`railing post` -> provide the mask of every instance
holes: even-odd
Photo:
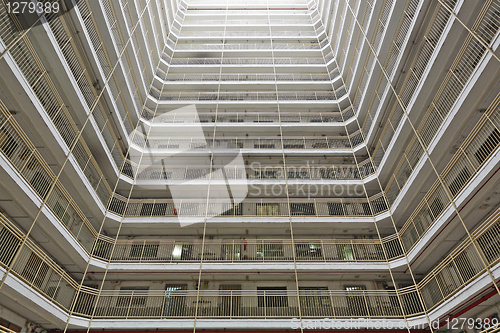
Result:
[[[230,294],[230,309],[229,316],[231,320],[232,318],[232,308],[233,296],[233,292],[231,289]]]
[[[126,319],[128,319],[129,315],[132,302],[134,295],[134,290],[132,290],[132,292],[130,296],[130,300],[127,310]]]
[[[365,292],[366,291],[362,290],[363,297],[365,305],[367,312],[367,316],[370,316],[369,306],[368,305],[368,301],[366,297]]]
[[[175,248],[175,244],[176,246],[175,242],[176,242],[174,238],[172,245],[172,250],[170,256],[170,263],[174,262],[173,261],[173,255]]]
[[[140,261],[141,263],[144,255],[144,254],[146,242],[146,240],[143,241],[143,246],[140,259]]]
[[[326,263],[326,256],[324,247],[324,243],[322,239],[320,241],[322,255],[323,257],[323,259]]]
[[[267,319],[267,304],[266,293],[264,289],[263,291],[263,297],[264,313],[264,318]]]
[[[330,291],[328,292],[331,304],[332,311],[332,315],[334,319],[335,317],[335,312],[333,299],[332,294],[332,292]]]

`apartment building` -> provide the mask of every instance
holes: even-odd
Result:
[[[34,0],[28,1],[0,0],[0,332],[193,331],[294,331],[495,332],[500,328],[500,50],[500,0]]]

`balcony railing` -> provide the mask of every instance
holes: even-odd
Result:
[[[272,38],[283,37],[309,37],[318,38],[317,34],[313,31],[250,31],[232,31],[228,30],[222,31],[214,31],[204,30],[195,31],[183,30],[188,28],[183,25],[183,29],[179,34],[178,37],[183,38],[210,37],[268,37]]]
[[[226,202],[222,204],[212,203],[211,213],[221,213],[222,217],[242,216],[369,216],[385,211],[387,207],[382,194],[377,194],[368,201],[357,199],[324,199],[305,202],[292,200],[290,206],[284,201],[280,202],[263,200],[246,201],[250,210],[243,214],[240,206],[229,207]],[[447,167],[442,175],[445,179],[453,196],[456,197],[478,172],[500,145],[500,136],[496,133],[500,119],[497,98],[483,116]],[[9,112],[2,104],[0,117],[1,131],[0,150],[37,194],[43,199],[46,195],[55,176],[29,140],[24,135]],[[444,189],[436,182],[401,230],[400,235],[407,253],[436,221],[450,203]],[[97,233],[61,184],[58,182],[50,194],[47,204],[57,218],[88,251],[96,239]],[[206,209],[206,203],[187,202],[186,209],[177,211],[171,200],[131,200],[125,212],[126,198],[115,194],[110,209],[115,214],[135,217],[188,216],[202,216]],[[84,171],[102,202],[106,204],[111,191],[106,188],[103,176],[99,179],[97,174],[92,173],[88,167],[93,163],[87,162]],[[134,170],[126,167],[123,172],[130,176],[134,176]],[[360,168],[361,173],[366,168]],[[463,173],[464,167],[468,173]]]
[[[316,81],[321,81],[327,83],[331,82],[330,76],[327,74],[292,74],[294,73],[286,74],[258,74],[254,73],[240,74],[221,74],[223,75],[209,73],[207,74],[173,74],[169,73],[168,75],[160,69],[155,73],[158,77],[167,82],[172,81],[184,81],[182,82],[191,81],[239,81],[237,82],[246,81]]]
[[[320,124],[337,123],[341,123],[353,117],[354,115],[351,106],[339,112],[334,111],[318,113],[312,112],[282,112],[278,113],[264,112],[219,112],[216,114],[212,112],[198,112],[197,115],[187,116],[181,113],[169,112],[165,114],[158,114],[147,108],[144,108],[142,117],[154,124],[191,124],[199,122],[203,124],[210,123],[244,123],[248,126],[254,123],[258,124],[265,123],[272,123],[276,124],[283,123]]]
[[[276,102],[277,100],[282,101],[335,101],[345,96],[346,92],[343,86],[338,89],[338,93],[331,91],[298,92],[294,91],[281,91],[277,93],[268,91],[260,92],[249,91],[245,92],[188,92],[160,92],[157,88],[153,86],[150,91],[151,96],[161,101],[261,101]]]
[[[213,51],[222,50],[226,51],[235,50],[300,50],[320,50],[321,46],[317,42],[313,43],[276,43],[250,43],[234,44],[230,43],[222,44],[197,44],[191,43],[189,44],[177,43],[175,47],[175,52],[182,51],[198,51],[202,50]]]
[[[302,58],[291,58],[293,57],[286,58],[280,57],[274,58],[274,63],[272,58],[261,57],[257,58],[181,58],[177,58],[171,59],[167,54],[163,53],[161,58],[169,64],[174,65],[244,65],[273,65],[273,63],[277,65],[325,65],[325,59],[323,58],[306,57]]]
[[[219,216],[225,219],[230,216],[235,217],[263,217],[267,218],[280,217],[300,217],[355,216],[359,217],[364,216],[372,217],[371,206],[375,215],[388,210],[383,197],[380,193],[367,199],[363,198],[318,198],[314,199],[308,198],[296,198],[284,199],[274,198],[257,199],[248,198],[239,204],[232,203],[228,200],[211,200],[207,204],[207,200],[193,199],[180,199],[175,201],[171,199],[130,199],[126,206],[127,198],[115,194],[108,210],[120,216],[131,217],[202,217]]]
[[[141,150],[145,149],[186,150],[218,150],[235,149],[278,150],[301,149],[305,150],[324,149],[349,149],[354,148],[364,143],[360,131],[354,133],[349,137],[344,136],[334,137],[288,137],[284,138],[274,137],[227,137],[199,139],[176,137],[151,137],[146,138],[138,134],[133,137],[131,143],[135,144]]]
[[[453,196],[457,196],[463,187],[467,185],[498,148],[500,144],[498,128],[500,121],[497,98],[483,116],[447,167],[442,175],[446,181]],[[6,108],[2,106],[0,150],[42,199],[46,195],[54,175],[30,142],[24,135]],[[289,206],[286,202],[248,201],[249,207],[247,214],[256,216],[372,216],[371,206],[375,215],[387,209],[383,196],[379,194],[370,198],[370,202],[357,199],[352,200],[328,199],[322,201],[296,202]],[[409,251],[435,222],[450,203],[443,189],[436,183],[400,231],[400,236],[406,251]],[[98,234],[61,185],[57,183],[47,202],[54,214],[81,243],[88,251]],[[115,194],[110,211],[120,215],[140,217],[155,216],[199,216],[204,203],[199,205],[191,203],[185,206],[186,210],[176,211],[172,202],[167,200],[132,200],[129,207],[125,213],[126,199]],[[93,163],[84,161],[86,166],[83,170],[102,201],[106,203],[111,191],[106,188],[103,176],[99,177],[88,168]],[[220,210],[221,216],[244,216],[239,206],[229,207],[213,204],[211,209]],[[133,170],[125,168],[123,173],[133,175]],[[223,212],[220,207],[227,208]]]
[[[29,238],[22,247],[23,233],[2,217],[0,223],[2,234],[0,241],[0,265],[6,268],[12,266],[11,272],[32,288],[67,312],[74,302],[74,314],[86,317],[107,319],[146,318],[239,318],[284,318],[309,317],[354,318],[403,318],[425,313],[417,293],[421,293],[427,312],[436,308],[445,300],[471,283],[489,268],[497,264],[500,258],[500,215],[498,210],[471,234],[474,243],[468,238],[448,255],[416,285],[402,288],[397,291],[373,290],[346,291],[334,290],[330,291],[310,290],[288,291],[265,291],[253,290],[237,291],[209,290],[182,290],[170,291],[166,290],[138,291],[97,290],[83,285],[78,293],[79,283],[33,243]],[[265,258],[267,251],[275,251],[275,242],[263,241],[259,244],[246,243],[247,247],[255,245],[255,253]],[[134,248],[134,253],[143,259],[160,248],[149,247]],[[236,255],[234,243],[225,243],[229,255],[231,260],[242,259],[242,254]],[[170,250],[180,258],[188,252],[181,243],[177,248],[171,246]],[[202,252],[210,262],[211,241]],[[304,243],[295,243],[297,257],[302,253]],[[275,258],[275,252],[269,257],[271,261]],[[331,248],[338,252],[338,246]],[[244,260],[253,260],[248,257]]]
[[[210,19],[197,19],[193,16],[187,16],[183,22],[183,27],[198,26],[202,26],[206,25],[210,26],[217,25],[227,26],[234,25],[242,25],[246,26],[251,24],[260,25],[284,25],[288,26],[295,25],[306,25],[310,26],[312,24],[312,20],[308,18],[300,19],[279,19],[275,18],[267,19],[260,19],[242,18],[237,20],[233,19],[222,19],[218,20]]]
[[[366,160],[358,165],[325,165],[319,166],[307,165],[288,166],[284,168],[281,166],[266,166],[250,167],[248,171],[243,168],[234,167],[231,171],[225,168],[228,179],[244,179],[246,174],[246,178],[252,180],[283,180],[287,179],[291,180],[296,179],[307,180],[352,180],[363,179],[374,174],[374,170],[369,160]],[[207,166],[192,166],[168,167],[157,165],[139,167],[135,162],[128,161],[127,165],[130,165],[137,181],[144,180],[191,180],[196,179],[203,180],[212,179],[209,174],[214,170]]]
[[[460,97],[467,83],[471,78],[486,52],[486,48],[481,45],[474,39],[467,39],[445,78],[417,130],[419,136],[425,146],[429,146],[452,110],[455,108],[455,104]],[[388,201],[393,202],[402,189],[413,169],[424,154],[420,141],[414,135],[385,190],[387,194],[392,193]],[[485,120],[484,128],[485,140],[489,140],[494,147],[500,136],[500,125],[495,115],[489,121]],[[381,156],[386,155],[384,151],[391,140],[395,140],[393,129],[386,131],[384,136],[379,142],[378,150],[374,154],[374,162],[381,161]],[[409,77],[405,84],[413,93],[416,86],[415,78],[420,77],[416,75]],[[394,118],[398,119],[398,124],[403,113],[400,105],[395,105]],[[483,162],[479,152],[479,157],[468,156],[474,164]],[[481,149],[482,144],[468,146],[469,151]],[[403,103],[407,106],[410,101],[410,95],[404,95]],[[490,12],[494,9],[489,7]]]
[[[119,241],[111,243],[99,240],[94,248],[93,257],[114,262],[160,262],[164,263],[187,262],[200,262],[202,253],[204,262],[242,263],[263,262],[293,262],[295,253],[295,262],[386,262],[384,254],[385,250],[389,260],[401,257],[403,253],[396,235],[380,241],[376,240],[340,239],[333,240],[325,239],[304,240],[296,239],[293,244],[290,240],[277,239],[235,240],[207,240],[202,244],[202,240],[167,240]]]

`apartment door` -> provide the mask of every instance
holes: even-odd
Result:
[[[166,294],[164,309],[164,316],[169,317],[184,317],[188,315],[185,312],[186,307],[185,298],[185,293],[181,292],[188,289],[186,284],[168,284],[165,286]]]
[[[349,310],[352,315],[359,316],[363,316],[367,315],[367,305],[363,291],[366,290],[366,286],[346,286],[344,288],[347,292],[347,302]]]
[[[286,287],[257,287],[258,295],[258,307],[277,308],[288,307],[288,298],[286,295]]]
[[[240,293],[241,289],[241,285],[220,285],[219,289],[220,291],[220,295],[221,299],[219,303],[220,305],[220,315],[227,317],[237,316],[240,314],[241,304],[241,298]]]
[[[331,310],[331,305],[330,298],[327,293],[328,287],[299,287],[300,298],[300,303],[302,315],[315,316],[327,316],[331,315],[330,308]]]
[[[221,248],[222,259],[230,261],[231,260],[240,260],[241,256],[241,244],[223,244],[222,243]]]

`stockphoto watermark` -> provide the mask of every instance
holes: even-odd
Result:
[[[286,187],[281,184],[250,184],[249,186],[253,191],[250,192],[252,196],[263,197],[275,197],[286,196],[287,192],[289,196],[294,196],[310,199],[317,196],[322,197],[365,197],[365,190],[363,184],[348,185],[342,184],[298,184],[295,186],[290,186]]]
[[[302,166],[298,166],[292,165],[285,168],[267,165],[263,165],[259,162],[252,162],[249,166],[248,174],[250,179],[266,181],[268,183],[253,182],[249,185],[252,190],[249,195],[261,197],[280,197],[288,195],[307,198],[318,197],[365,197],[365,186],[361,183],[354,183],[353,180],[360,179],[359,174],[369,174],[368,170],[365,170],[366,166],[344,168],[340,168],[328,165],[319,165],[307,160]],[[272,180],[287,180],[289,186],[283,186],[283,182],[272,182]],[[329,180],[345,180],[345,183],[339,182],[326,182]],[[312,180],[321,182],[319,183],[309,182]]]
[[[340,166],[320,165],[315,161],[304,161],[304,165],[275,166],[263,165],[257,162],[245,163],[240,146],[234,145],[229,142],[214,141],[213,132],[209,126],[205,127],[200,120],[195,104],[149,117],[133,130],[129,137],[130,150],[128,155],[129,163],[124,173],[135,179],[134,187],[147,193],[154,189],[155,193],[165,192],[159,198],[172,198],[158,200],[154,207],[165,210],[165,215],[177,218],[181,226],[185,226],[199,223],[218,216],[242,214],[243,209],[252,209],[244,206],[243,202],[247,197],[272,198],[282,198],[289,196],[307,200],[318,197],[329,198],[341,197],[366,198],[365,188],[361,181],[361,175],[370,174],[370,169],[363,169],[367,166],[348,165]],[[164,214],[155,211],[156,217]],[[216,146],[223,149],[214,150]],[[328,180],[343,180],[333,182]]]
[[[247,197],[248,187],[244,160],[240,149],[235,149],[230,153],[213,155],[209,149],[211,138],[207,140],[195,105],[191,105],[164,113],[151,118],[148,123],[144,122],[131,133],[131,143],[140,149],[130,149],[129,159],[136,175],[138,169],[143,171],[149,169],[163,170],[164,175],[163,179],[168,179],[165,169],[181,169],[194,163],[199,168],[204,167],[209,170],[208,174],[199,173],[198,177],[186,175],[183,180],[178,180],[164,187],[168,190],[173,202],[173,211],[181,226],[188,226],[226,213],[242,202]],[[158,190],[158,183],[134,185],[146,189],[153,189]],[[211,186],[211,182],[206,180],[217,181],[218,187]],[[183,126],[178,126],[179,122],[183,122]],[[178,214],[182,211],[188,214]],[[149,125],[153,123],[161,126]]]
[[[420,324],[412,325],[402,320],[363,318],[354,318],[336,319],[332,318],[314,319],[303,319],[293,318],[290,323],[290,328],[298,330],[301,329],[349,329],[353,330],[358,329],[378,329],[382,330],[393,329],[425,329],[430,325],[426,322]],[[440,322],[437,320],[430,324],[436,329],[440,327]]]
[[[371,329],[378,329],[382,330],[395,329],[415,329],[424,330],[430,327],[434,330],[441,328],[445,328],[448,330],[457,330],[470,329],[483,330],[488,329],[500,324],[499,318],[469,318],[465,317],[449,318],[446,319],[442,318],[438,318],[430,322],[424,320],[417,324],[413,324],[401,319],[400,320],[394,319],[353,318],[337,319],[332,318],[314,319],[303,319],[293,318],[290,323],[290,328],[295,329]]]

